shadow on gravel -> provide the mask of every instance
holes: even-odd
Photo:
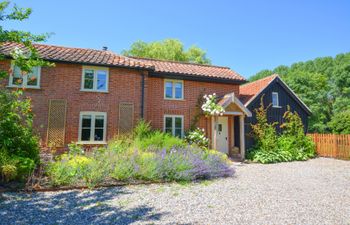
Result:
[[[155,212],[153,208],[145,205],[141,205],[136,208],[130,208],[124,203],[116,204],[119,196],[130,194],[122,188],[108,188],[95,191],[87,192],[72,191],[53,194],[45,193],[23,194],[18,194],[11,193],[5,194],[5,199],[0,200],[0,224],[130,224],[139,221],[144,221],[149,223],[159,220],[163,214]],[[108,201],[114,199],[114,205],[108,204]]]

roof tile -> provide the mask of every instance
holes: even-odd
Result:
[[[149,69],[156,72],[163,73],[171,73],[175,75],[190,76],[197,76],[211,78],[215,79],[232,80],[240,82],[246,81],[243,77],[234,71],[227,67],[216,66],[182,62],[181,62],[133,57],[125,57],[106,50],[98,50],[78,48],[67,47],[39,44],[33,44],[42,58],[46,60],[77,63],[94,64],[108,66],[120,66],[125,67]],[[17,47],[25,50],[24,46],[20,44],[11,42],[7,42],[0,45],[0,54],[9,55],[14,48]]]
[[[274,80],[274,79],[279,76],[277,74],[273,74],[273,75],[266,77],[256,81],[241,85],[240,88],[240,96],[239,98],[243,104],[247,105],[247,104],[251,99],[257,95]]]

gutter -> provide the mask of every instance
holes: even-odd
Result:
[[[141,88],[141,112],[140,116],[141,114],[141,119],[144,119],[144,103],[145,87],[145,75],[142,71]]]

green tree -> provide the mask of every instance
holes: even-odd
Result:
[[[21,69],[25,73],[31,72],[32,68],[35,66],[47,66],[52,65],[41,59],[35,48],[33,47],[32,42],[41,42],[47,40],[48,34],[35,35],[30,32],[15,30],[9,30],[0,25],[0,45],[5,42],[15,42],[21,44],[26,48],[22,49],[16,49],[11,53],[13,60],[13,64]],[[30,8],[21,8],[16,5],[14,5],[11,9],[9,1],[2,1],[0,4],[0,21],[4,23],[4,22],[9,21],[22,21],[29,18],[32,11]],[[9,74],[9,71],[1,71],[0,77],[4,77]],[[0,55],[0,59],[4,59],[4,55]]]
[[[184,62],[189,62],[203,64],[209,64],[212,62],[207,57],[205,51],[200,48],[196,46],[192,46],[186,50],[185,50],[182,42],[176,39],[166,39],[162,41],[158,41],[147,43],[143,41],[137,41],[131,45],[130,49],[122,52],[123,55],[128,56],[141,57],[157,59],[170,60]]]
[[[9,179],[20,178],[33,170],[34,166],[39,160],[39,148],[38,139],[34,134],[32,127],[32,123],[31,104],[30,99],[26,98],[22,95],[22,90],[9,90],[0,86],[0,171],[4,179],[8,181]],[[42,60],[34,47],[32,43],[45,41],[49,34],[36,35],[29,32],[17,30],[11,30],[5,29],[3,25],[0,25],[0,45],[7,42],[11,42],[18,43],[21,47],[14,49],[11,53],[11,60],[13,65],[18,67],[23,74],[30,73],[35,66],[51,66],[52,64]],[[28,8],[21,8],[16,5],[11,6],[10,1],[2,1],[0,4],[0,20],[4,23],[7,21],[22,21],[29,18],[32,10]],[[0,81],[11,74],[13,70],[0,71]],[[6,58],[4,55],[0,55],[0,61]],[[9,173],[9,168],[11,168],[11,173]]]
[[[262,70],[250,78],[250,81],[254,81],[265,77],[275,73],[279,74],[281,77],[310,108],[313,114],[309,119],[309,131],[325,133],[334,131],[334,124],[329,121],[339,121],[332,118],[338,117],[338,114],[349,109],[350,101],[350,53],[346,53],[344,54],[339,54],[335,57],[322,57],[304,62],[295,63],[288,67],[286,66],[279,66],[272,70]]]
[[[329,123],[329,125],[333,133],[340,134],[350,134],[350,110],[342,112],[341,112],[335,115]]]

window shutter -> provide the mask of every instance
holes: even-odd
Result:
[[[67,106],[66,100],[62,100],[58,99],[56,100],[50,100],[49,105],[48,127],[47,136],[47,145],[50,147],[64,147],[65,141],[65,132],[66,110],[66,104]]]
[[[132,103],[120,103],[119,106],[119,115],[118,132],[119,134],[123,134],[131,132],[133,128],[134,112],[134,104]]]

